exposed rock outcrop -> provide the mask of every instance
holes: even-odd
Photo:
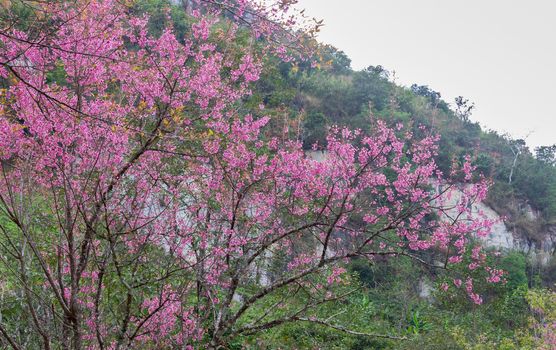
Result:
[[[473,204],[471,210],[473,215],[481,215],[493,221],[491,232],[487,237],[481,239],[486,247],[491,247],[502,250],[517,250],[523,252],[529,256],[532,262],[542,265],[548,264],[551,258],[556,252],[556,226],[544,225],[539,225],[543,231],[536,234],[537,239],[533,240],[528,237],[522,232],[511,229],[500,215],[485,203],[480,202]],[[528,205],[524,205],[519,209],[523,212],[523,216],[530,220],[542,220],[537,212],[536,212]],[[451,204],[455,204],[463,195],[462,188],[454,187],[450,200]]]

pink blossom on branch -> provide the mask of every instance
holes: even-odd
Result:
[[[469,207],[486,196],[487,183],[468,184],[456,205],[448,205],[450,192],[432,192],[431,179],[440,177],[435,164],[438,136],[417,139],[401,125],[392,128],[380,121],[373,125],[372,134],[336,127],[329,133],[325,159],[319,162],[306,155],[298,142],[264,138],[263,131],[269,121],[267,117],[240,114],[237,107],[249,93],[250,84],[258,79],[264,61],[256,51],[232,51],[239,26],[246,26],[254,39],[262,42],[262,54],[276,54],[289,61],[293,54],[284,46],[294,43],[297,23],[287,14],[288,0],[266,8],[249,1],[192,1],[190,35],[180,40],[170,24],[157,37],[148,32],[149,17],[136,17],[121,1],[93,1],[44,5],[54,26],[51,30],[31,34],[13,30],[0,37],[1,75],[11,80],[7,95],[8,106],[0,111],[0,137],[2,168],[0,183],[0,206],[17,230],[20,244],[29,246],[39,280],[35,292],[53,301],[37,320],[44,344],[73,344],[76,349],[139,347],[218,347],[236,336],[262,330],[285,321],[280,311],[253,325],[248,312],[276,294],[293,292],[301,286],[311,289],[323,302],[338,299],[331,286],[343,282],[344,264],[355,256],[373,259],[376,255],[417,257],[420,251],[437,249],[448,254],[447,263],[459,263],[474,235],[487,233],[490,221],[473,216]],[[483,254],[473,249],[473,270],[485,268]],[[470,278],[466,280],[466,292],[474,302],[481,303]],[[281,258],[287,267],[271,276],[270,265]],[[489,269],[491,283],[499,281],[500,273]],[[236,19],[225,23],[229,30],[219,30],[225,15]],[[62,78],[52,82],[47,76],[62,71]],[[471,180],[471,167],[464,165],[465,180]],[[312,318],[309,298],[304,317]]]

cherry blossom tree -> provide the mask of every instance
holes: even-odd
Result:
[[[0,336],[14,349],[41,347],[47,349],[221,348],[236,337],[253,334],[289,322],[315,323],[353,334],[360,334],[331,320],[318,318],[312,311],[318,306],[346,296],[333,287],[344,279],[346,261],[359,256],[372,262],[377,256],[409,257],[423,263],[419,251],[435,251],[444,257],[439,267],[460,263],[474,235],[487,235],[491,222],[471,214],[472,203],[484,199],[488,185],[484,180],[473,185],[470,159],[458,170],[468,183],[460,199],[450,202],[452,187],[434,163],[437,137],[432,134],[418,139],[401,125],[390,127],[382,121],[373,125],[372,133],[336,128],[331,129],[324,159],[316,160],[304,152],[299,141],[277,139],[267,134],[265,109],[246,114],[241,102],[249,96],[252,83],[258,80],[266,55],[275,55],[288,62],[302,51],[308,27],[303,32],[290,8],[294,1],[281,1],[263,6],[250,1],[187,1],[187,32],[179,34],[169,18],[161,33],[149,32],[149,16],[135,12],[132,5],[110,0],[73,1],[37,4],[36,25],[23,30],[9,22],[3,23],[0,34],[0,75],[4,82],[0,112],[0,235],[1,267],[21,304],[17,330],[0,322]],[[501,272],[484,266],[484,254],[474,248],[470,269],[486,269],[492,282],[498,282]],[[463,286],[476,304],[481,302],[469,277]],[[266,313],[254,317],[252,310],[273,300]],[[433,191],[433,183],[443,183],[443,190]],[[238,43],[247,35],[249,43]],[[287,304],[295,296],[298,303]]]

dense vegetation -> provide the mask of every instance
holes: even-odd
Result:
[[[368,129],[368,116],[385,119],[392,123],[399,122],[430,126],[441,135],[441,145],[437,163],[443,171],[448,171],[453,161],[462,158],[471,151],[480,174],[494,179],[494,187],[491,193],[491,202],[500,213],[507,216],[510,222],[519,225],[519,203],[528,204],[536,211],[540,213],[542,224],[548,224],[556,221],[556,158],[554,146],[543,146],[531,151],[522,140],[516,140],[491,130],[483,130],[478,123],[470,119],[474,105],[460,96],[452,105],[441,99],[441,95],[427,86],[414,84],[410,88],[396,85],[388,70],[381,66],[371,66],[361,71],[355,71],[350,68],[350,60],[344,53],[330,46],[320,46],[320,64],[316,66],[287,64],[269,65],[255,92],[255,98],[277,109],[284,108],[291,119],[300,118],[302,125],[302,137],[306,148],[311,148],[314,142],[324,144],[328,127],[335,124]],[[524,231],[530,234],[534,237],[533,231]]]
[[[283,142],[294,140],[301,142],[305,151],[325,149],[329,131],[333,125],[359,129],[370,136],[375,130],[370,128],[379,119],[393,127],[399,123],[407,126],[417,138],[427,137],[425,130],[435,130],[441,137],[436,162],[443,173],[450,174],[454,164],[463,164],[471,151],[476,180],[485,177],[494,181],[486,202],[507,220],[507,225],[532,244],[539,244],[549,227],[556,222],[556,147],[541,147],[531,151],[523,141],[483,129],[470,119],[474,105],[460,97],[452,105],[441,99],[440,94],[424,85],[399,86],[383,66],[371,66],[361,71],[351,70],[349,58],[340,50],[311,41],[315,55],[311,60],[285,60],[266,54],[260,77],[236,105],[245,114],[270,116],[269,127],[263,130],[265,141],[277,136]],[[468,272],[466,266],[474,261],[470,251],[465,255],[463,264],[446,272],[435,264],[435,252],[419,252],[420,265],[411,257],[377,258],[370,263],[367,259],[351,258],[346,265],[348,271],[329,293],[346,296],[336,302],[316,305],[314,317],[339,324],[336,329],[311,322],[291,322],[251,335],[236,336],[226,347],[232,349],[503,349],[548,349],[555,343],[556,297],[550,290],[556,281],[556,260],[543,267],[532,264],[525,253],[515,251],[489,255],[488,265],[507,271],[505,284],[487,283],[488,275],[483,271],[474,271],[474,288],[484,299],[483,305],[475,305],[463,288],[455,287]],[[171,23],[179,38],[187,37],[192,19],[181,7],[162,0],[144,0],[129,6],[134,14],[150,13],[148,28],[151,35],[160,36],[167,23]],[[244,322],[265,319],[268,310],[287,299],[287,305],[277,312],[284,314],[303,306],[310,297],[310,288],[300,284],[299,288],[279,290],[245,313]],[[6,326],[22,339],[36,333],[17,329],[21,325],[15,322],[27,307],[16,280],[9,280],[1,285],[0,322],[13,322]],[[252,42],[247,30],[241,27],[230,46],[237,60],[246,46],[254,45],[253,51],[263,50],[264,43]],[[204,125],[195,125],[197,134],[185,145],[177,145],[176,150],[202,148],[196,136],[209,137],[215,134],[211,127],[205,132]],[[47,201],[35,200],[32,212],[42,213],[39,221],[31,224],[37,226],[54,218]],[[18,228],[9,221],[10,213],[3,208],[0,224],[6,237],[15,237]],[[124,303],[119,303],[118,295],[131,294],[123,283],[112,291],[112,308],[120,310]],[[14,11],[25,19],[17,24],[23,27],[34,16],[24,5],[18,10],[19,2],[13,2]],[[278,276],[288,261],[277,255],[273,266],[266,268]],[[61,68],[48,74],[48,82],[63,82],[67,73]],[[158,273],[149,266],[135,265],[147,279]],[[148,254],[165,264],[168,256],[153,248]],[[326,278],[316,275],[305,281],[309,285],[326,284]],[[131,277],[116,268],[111,283]],[[40,273],[28,276],[38,283],[45,283]],[[55,227],[48,226],[43,231],[54,235]],[[247,285],[242,292],[248,293],[257,286]],[[9,88],[12,82],[3,78],[3,87]],[[14,268],[11,261],[1,268]],[[9,346],[1,336],[0,345]],[[185,111],[191,114],[198,113],[197,109]],[[464,181],[464,173],[455,178]],[[528,214],[530,207],[535,215]]]

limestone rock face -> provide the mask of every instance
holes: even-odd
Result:
[[[551,258],[556,252],[556,226],[547,226],[544,232],[539,232],[539,236],[543,239],[538,243],[532,242],[528,238],[509,229],[500,215],[485,203],[474,203],[471,209],[473,215],[485,217],[495,222],[492,227],[491,233],[486,237],[480,239],[486,247],[490,247],[502,250],[518,250],[527,254],[533,262],[543,265],[548,264]],[[530,206],[525,205],[522,209],[525,216],[531,220],[540,220],[539,214],[534,211]],[[463,195],[462,187],[458,188],[454,188],[448,204],[454,204],[458,202]],[[442,185],[437,185],[437,191],[440,191]]]
[[[506,226],[506,225],[500,216],[492,209],[483,203],[478,203],[473,205],[473,212],[482,213],[489,219],[495,221],[492,227],[491,232],[488,236],[482,239],[485,245],[491,247],[502,249],[515,249],[517,243],[516,242],[513,234]]]
[[[539,232],[539,237],[542,237],[542,241],[538,243],[533,242],[522,234],[512,231],[506,224],[501,216],[494,210],[485,203],[474,203],[471,209],[472,214],[494,221],[491,232],[488,236],[481,239],[485,247],[489,247],[504,251],[505,250],[519,250],[529,255],[532,261],[544,265],[548,264],[552,256],[556,254],[556,225],[548,226],[543,229],[547,232]],[[462,198],[465,185],[462,185],[454,187],[447,205],[455,205]],[[540,220],[540,214],[527,204],[522,204],[520,209],[529,220]],[[305,155],[317,161],[323,161],[327,156],[326,152],[320,151],[307,151]],[[431,184],[439,194],[445,184],[440,183],[435,179],[431,179]]]
[[[417,288],[419,297],[423,299],[432,300],[433,300],[433,296],[432,294],[434,290],[434,287],[430,281],[426,279],[422,278],[419,281]]]
[[[325,151],[306,151],[305,153],[307,157],[308,157],[319,162],[326,160],[327,154]]]

